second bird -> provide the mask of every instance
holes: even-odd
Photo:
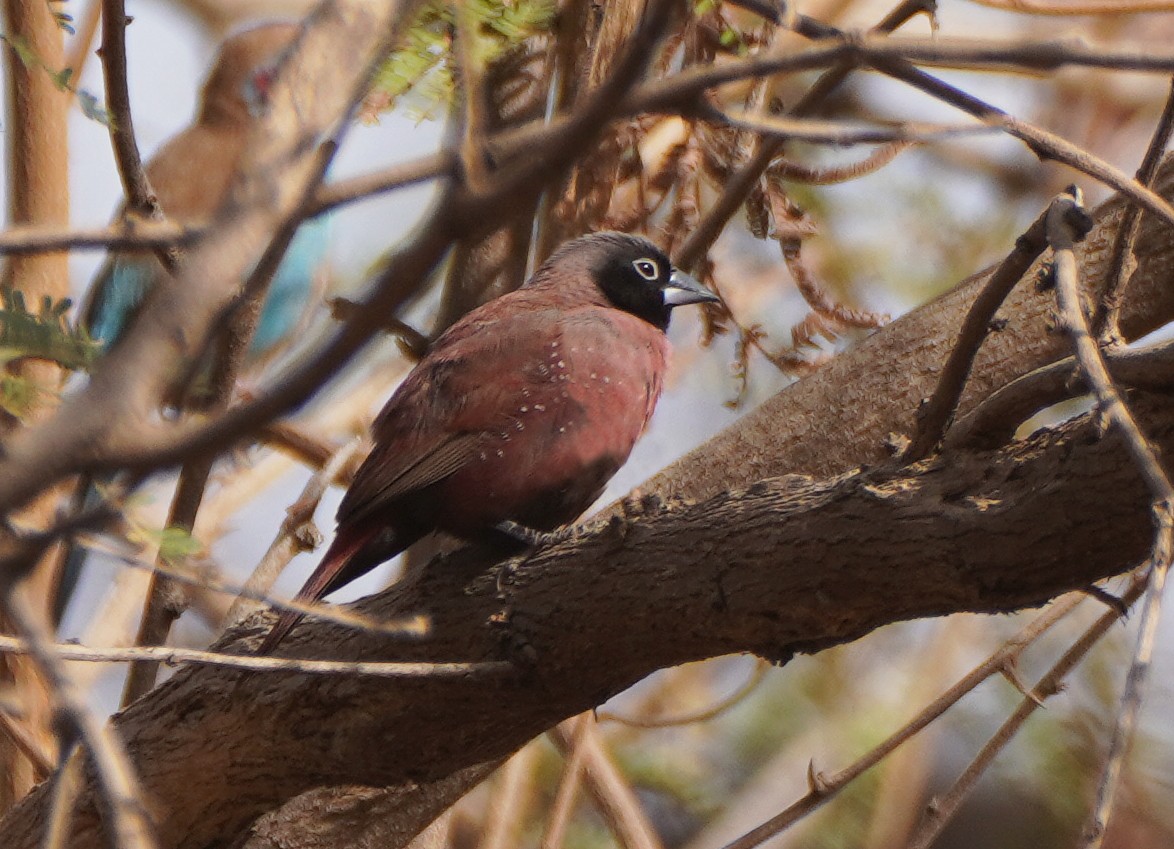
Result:
[[[300,31],[298,24],[275,23],[257,26],[234,35],[223,43],[201,93],[196,121],[165,143],[143,168],[168,219],[184,224],[207,222],[225,199],[254,122],[260,113],[278,61]],[[248,353],[251,362],[271,352],[299,324],[328,247],[328,223],[322,218],[301,225],[271,281]],[[82,325],[107,348],[117,343],[139,310],[162,269],[151,251],[125,251],[112,254],[92,283],[81,318]],[[55,601],[55,617],[59,620],[81,574],[87,552],[74,545],[67,556]],[[96,491],[87,487],[79,497],[87,507],[96,502]]]
[[[470,539],[500,532],[503,521],[546,532],[573,521],[596,500],[644,431],[660,395],[670,350],[666,332],[673,307],[718,299],[672,265],[662,251],[644,238],[606,231],[565,243],[521,288],[475,309],[442,334],[395,392],[373,424],[374,448],[358,471],[339,508],[337,536],[296,600],[314,601],[357,578],[435,530]],[[272,651],[302,616],[285,610],[261,645],[260,654]]]
[[[196,122],[164,144],[144,168],[166,217],[180,223],[206,222],[224,201],[254,122],[264,107],[267,90],[279,60],[301,29],[294,23],[273,23],[245,30],[225,40],[202,90]],[[301,225],[272,279],[250,348],[253,358],[267,352],[293,330],[301,317],[327,247],[327,224],[322,218]],[[147,295],[147,288],[158,272],[158,262],[150,251],[115,253],[103,268],[91,288],[82,320],[92,336],[110,347],[119,338]]]

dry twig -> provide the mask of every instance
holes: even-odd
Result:
[[[1128,449],[1153,495],[1153,517],[1156,527],[1151,554],[1147,595],[1139,625],[1139,636],[1116,721],[1090,824],[1086,828],[1082,845],[1091,849],[1101,846],[1142,701],[1160,615],[1162,598],[1174,544],[1174,489],[1158,455],[1143,433],[1113,383],[1100,350],[1091,334],[1080,294],[1077,263],[1072,248],[1092,224],[1084,219],[1078,191],[1071,197],[1062,195],[1047,213],[1047,235],[1054,252],[1054,274],[1058,301],[1064,326],[1072,340],[1083,378],[1093,392],[1099,410],[1122,435]]]
[[[1045,700],[1059,692],[1065,678],[1121,617],[1121,610],[1111,609],[1101,615],[1041,678],[1020,703],[1017,709],[988,741],[959,777],[946,795],[934,801],[928,813],[909,843],[910,849],[928,849],[997,754],[1008,744],[1030,716],[1041,707]],[[1145,583],[1136,577],[1121,597],[1122,606],[1129,606],[1140,596]]]
[[[914,718],[852,764],[831,775],[811,771],[809,779],[810,790],[806,795],[766,822],[729,844],[723,849],[754,849],[829,802],[858,777],[879,763],[902,744],[920,732],[988,678],[1002,673],[1013,664],[1026,648],[1033,644],[1047,631],[1076,608],[1083,599],[1078,595],[1068,595],[1052,604],[1047,610],[923,710]]]
[[[109,808],[110,824],[115,843],[121,849],[156,849],[157,845],[134,770],[122,744],[113,728],[90,708],[85,696],[75,684],[52,643],[48,628],[39,621],[36,613],[23,597],[20,587],[9,585],[4,590],[5,609],[20,633],[25,636],[27,650],[51,686],[62,718],[81,738],[100,777],[100,783]]]
[[[1120,310],[1129,276],[1135,264],[1133,253],[1141,219],[1141,208],[1130,203],[1126,209],[1114,238],[1113,251],[1107,276],[1108,284],[1101,298],[1093,324],[1094,332],[1101,345],[1122,343],[1117,323]],[[1163,111],[1136,176],[1138,183],[1147,186],[1152,186],[1164,153],[1174,130],[1174,78],[1172,78],[1170,91]]]

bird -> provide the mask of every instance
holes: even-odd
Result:
[[[165,216],[179,224],[208,221],[224,200],[237,169],[251,128],[263,107],[280,59],[302,29],[297,23],[271,22],[240,31],[223,42],[202,87],[197,114],[192,124],[164,143],[143,168]],[[324,261],[328,245],[329,220],[325,216],[301,224],[271,280],[246,357],[246,365],[261,361],[298,326]],[[129,327],[162,269],[151,251],[121,251],[110,255],[88,290],[78,323],[106,350],[115,345]],[[81,574],[85,559],[85,549],[75,545],[67,552],[55,594],[54,613],[58,622]],[[74,504],[81,510],[98,502],[98,491],[88,479],[80,487]],[[201,372],[206,375],[210,367],[206,363]]]
[[[338,508],[336,537],[294,600],[305,603],[319,600],[436,530],[470,541],[489,537],[534,538],[572,522],[598,498],[646,428],[661,392],[671,347],[666,335],[672,310],[678,306],[718,301],[718,297],[673,265],[663,251],[643,237],[604,230],[564,243],[522,286],[471,311],[440,335],[387,401],[371,426],[373,448],[356,473]],[[264,638],[257,652],[269,654],[302,618],[301,612],[287,608]]]
[[[225,199],[253,125],[264,106],[279,60],[302,29],[297,23],[279,22],[256,25],[224,40],[201,91],[195,122],[166,142],[143,168],[165,216],[179,224],[208,221]],[[327,250],[329,221],[324,217],[305,222],[297,231],[271,281],[249,352],[253,360],[267,354],[297,326]],[[158,260],[150,251],[126,251],[111,255],[91,286],[80,323],[107,349],[118,341],[141,306],[158,271]]]

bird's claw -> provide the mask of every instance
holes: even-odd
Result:
[[[495,526],[496,530],[514,540],[533,548],[556,545],[574,537],[575,530],[573,525],[569,525],[552,532],[540,531],[510,520],[504,520]]]

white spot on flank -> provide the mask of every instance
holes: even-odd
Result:
[[[504,456],[504,454],[503,450],[499,449],[496,452],[496,456],[500,458]]]
[[[590,378],[593,380],[597,379],[597,375],[594,371],[590,374]]]
[[[559,430],[560,433],[564,433],[566,430],[565,426],[560,426],[558,430]]]
[[[520,413],[524,413],[528,412],[529,408],[529,407],[524,405],[520,407]]]
[[[604,376],[603,381],[606,384],[610,384],[610,377],[606,376]]]
[[[562,359],[558,360],[557,365],[560,368],[565,368],[565,363]]]
[[[541,412],[545,411],[546,408],[545,405],[537,404],[535,404],[534,407],[535,410]]]
[[[483,461],[487,459],[487,455],[485,451],[481,451],[480,453],[479,451],[479,458]]]

